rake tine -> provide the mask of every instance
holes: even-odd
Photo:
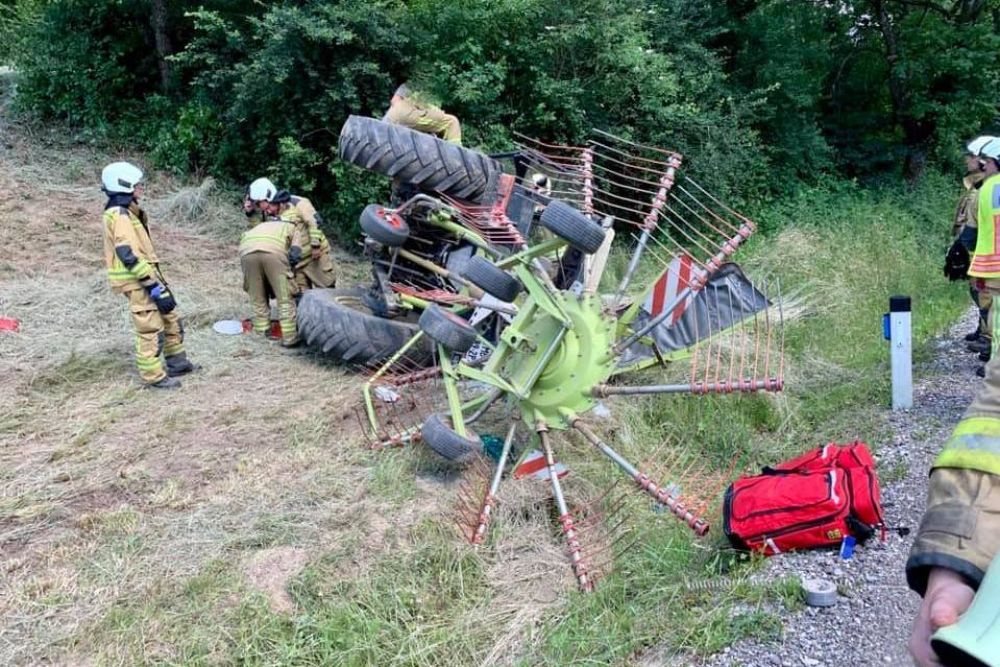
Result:
[[[581,590],[588,591],[593,590],[593,583],[590,579],[587,565],[582,556],[580,544],[572,516],[567,507],[555,466],[555,458],[547,436],[548,427],[542,422],[538,422],[536,428],[545,457],[554,496],[559,513],[559,519],[567,544],[572,568],[578,584]]]

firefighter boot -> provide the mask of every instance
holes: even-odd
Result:
[[[982,337],[981,336],[967,345],[967,350],[971,352],[982,353],[990,349],[991,344],[990,340]]]
[[[185,351],[180,353],[165,357],[166,367],[166,371],[170,377],[183,375],[197,370],[201,367],[192,363],[188,358]]]
[[[180,381],[168,375],[158,381],[151,383],[145,386],[157,389],[176,389],[182,386]]]

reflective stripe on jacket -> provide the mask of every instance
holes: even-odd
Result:
[[[958,424],[935,461],[934,467],[965,468],[1000,475],[1000,416],[971,416],[967,415]]]
[[[113,291],[126,292],[142,287],[138,281],[154,277],[154,270],[158,262],[149,234],[141,219],[142,212],[137,206],[133,209],[123,207],[113,206],[105,210],[103,215],[104,231],[104,248],[105,260],[109,281]],[[118,246],[128,246],[138,261],[131,267],[126,267],[115,251]]]
[[[268,252],[286,257],[295,235],[295,228],[291,223],[280,221],[267,221],[259,224],[243,233],[239,246],[239,253],[241,257],[254,252]]]
[[[978,203],[978,232],[977,241],[969,272],[970,276],[986,278],[1000,278],[1000,239],[996,236],[1000,230],[998,222],[1000,218],[1000,174],[996,174],[989,177],[980,187]]]
[[[329,245],[324,233],[319,227],[319,221],[316,210],[309,199],[293,195],[290,200],[291,205],[298,213],[301,217],[301,221],[305,223],[308,231],[309,245],[315,248],[322,248],[327,249]],[[291,222],[297,222],[293,220],[288,220]]]

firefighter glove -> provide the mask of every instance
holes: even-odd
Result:
[[[288,258],[290,265],[295,266],[301,261],[302,257],[302,249],[298,246],[294,245],[289,248],[288,254]]]
[[[970,267],[970,262],[969,251],[960,240],[956,240],[951,247],[946,255],[943,273],[948,279],[953,281],[960,280],[967,278],[967,273]]]
[[[174,298],[167,288],[161,284],[155,283],[149,290],[150,297],[154,302],[157,308],[160,312],[165,314],[171,312],[176,308],[177,304]]]

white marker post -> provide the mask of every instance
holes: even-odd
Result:
[[[890,300],[889,325],[888,337],[890,341],[892,390],[892,411],[912,408],[913,403],[912,372],[911,317],[911,299],[907,296],[891,296]]]

